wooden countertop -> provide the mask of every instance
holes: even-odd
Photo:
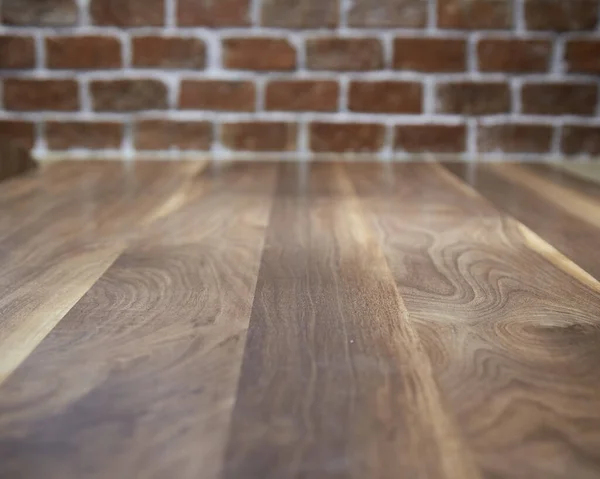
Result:
[[[0,186],[0,478],[168,478],[172,479],[405,478],[600,478],[600,185],[554,166],[502,164],[410,164],[111,162],[58,162]]]

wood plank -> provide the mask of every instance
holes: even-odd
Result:
[[[0,207],[2,226],[0,238],[0,283],[3,293],[0,303],[0,384],[5,380],[105,271],[124,249],[130,238],[136,235],[135,227],[140,224],[168,199],[188,175],[194,174],[203,164],[183,164],[176,166],[163,163],[128,165],[112,163],[69,162],[25,181],[23,188],[18,185],[8,190]]]
[[[589,276],[570,273],[582,271],[528,229],[501,213],[452,175],[432,165],[396,165],[384,175],[379,166],[347,166],[350,174],[375,226],[399,290],[418,335],[430,360],[444,402],[454,415],[485,477],[504,478],[591,478],[600,475],[600,354],[597,346],[600,339],[600,284]],[[452,201],[445,210],[435,205],[441,197]],[[406,177],[418,186],[406,187]],[[389,194],[380,194],[386,183]]]
[[[444,164],[447,169],[468,183],[481,194],[524,224],[576,263],[595,278],[600,279],[600,250],[596,247],[600,230],[594,218],[600,218],[600,194],[597,199],[580,191],[585,187],[587,192],[591,194],[600,189],[582,180],[571,178],[560,172],[546,172],[549,176],[538,174],[546,169],[511,165],[506,170],[504,166]],[[559,183],[552,183],[551,178],[556,178]]]
[[[596,185],[600,185],[600,164],[596,163],[561,163],[556,165],[556,168],[568,173],[572,176],[594,183]]]
[[[208,171],[187,187],[186,199],[173,211],[157,219],[118,259],[3,385],[0,391],[0,477],[89,478],[214,478],[219,470],[233,404],[259,261],[275,183],[274,165],[225,169],[223,182]]]
[[[311,165],[281,165],[278,189],[263,254],[252,313],[223,478],[391,478],[404,477],[469,478],[478,477],[478,473],[438,398],[437,388],[432,379],[429,361],[424,355],[380,249],[364,219],[352,187],[340,166],[324,164]]]

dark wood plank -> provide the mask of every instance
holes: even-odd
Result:
[[[2,290],[0,301],[0,383],[11,373],[102,274],[125,248],[129,240],[137,234],[137,228],[154,219],[188,176],[192,175],[204,165],[184,163],[177,165],[161,162],[130,165],[113,162],[66,162],[48,168],[39,174],[7,183],[8,189],[0,191],[0,286]]]
[[[446,168],[469,184],[484,196],[524,224],[596,278],[600,280],[600,250],[597,246],[600,233],[600,188],[594,184],[542,166],[498,165],[476,165],[444,164]]]
[[[600,284],[527,228],[501,213],[458,179],[439,167],[428,165],[395,165],[388,171],[373,165],[367,167],[347,166],[359,194],[369,212],[411,320],[428,356],[445,405],[454,416],[486,478],[591,478],[600,476],[600,354]],[[443,198],[450,201],[445,209],[436,203]]]
[[[275,183],[274,165],[227,169],[225,182],[207,173],[188,186],[185,203],[175,211],[155,221],[135,244],[129,247],[4,384],[0,390],[0,477],[55,478],[215,478],[221,463],[233,403],[258,266]]]
[[[281,165],[278,189],[263,254],[252,313],[223,477],[227,479],[346,478],[450,477],[457,478],[478,477],[478,473],[438,398],[437,388],[432,379],[429,361],[424,355],[379,247],[366,223],[352,188],[340,165],[299,165]]]

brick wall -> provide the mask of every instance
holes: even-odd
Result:
[[[0,43],[1,94],[0,135],[34,148],[39,157],[60,151],[78,157],[101,150],[111,156],[209,152],[222,155],[262,152],[279,156],[315,153],[374,153],[383,158],[403,158],[419,152],[458,153],[465,157],[504,155],[522,158],[563,154],[586,157],[600,154],[600,55],[599,0],[2,0]]]

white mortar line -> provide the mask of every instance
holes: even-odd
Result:
[[[478,122],[476,118],[466,118],[466,156],[470,160],[474,160],[478,152],[477,142],[478,126]]]
[[[514,29],[517,34],[522,34],[526,32],[526,31],[524,1],[525,0],[514,0],[513,7],[513,25]]]
[[[560,155],[560,149],[562,133],[563,126],[562,124],[558,124],[554,126],[553,135],[551,143],[551,152],[556,155]]]
[[[177,8],[176,4],[176,0],[165,0],[165,27],[168,29],[175,29],[177,26],[177,14],[176,10]]]
[[[430,35],[434,35],[437,31],[437,0],[427,0],[427,17],[426,32]]]
[[[77,0],[78,9],[79,13],[79,18],[78,25],[81,27],[86,27],[90,25],[89,6],[90,0]]]
[[[250,7],[250,22],[252,26],[259,27],[261,20],[261,0],[251,0]]]
[[[347,75],[340,75],[339,80],[338,113],[343,115],[348,113],[349,94],[350,88],[350,80]]]

